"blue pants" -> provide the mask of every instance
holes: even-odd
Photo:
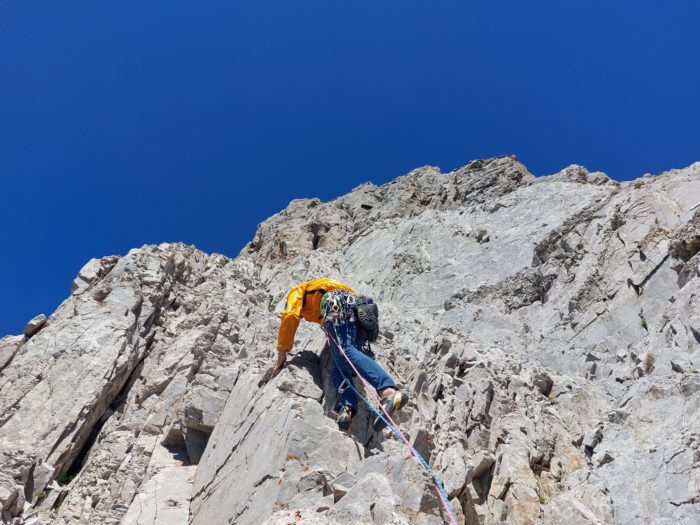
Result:
[[[395,388],[395,384],[384,369],[373,359],[358,349],[365,342],[358,337],[354,320],[338,319],[327,323],[325,328],[329,332],[330,348],[334,364],[332,371],[332,376],[336,390],[337,396],[336,410],[343,406],[348,406],[352,408],[353,414],[357,412],[357,397],[354,391],[346,384],[343,391],[339,393],[337,392],[346,377],[354,386],[354,371],[338,348],[336,340],[340,343],[347,356],[358,371],[369,383],[373,388],[379,392],[388,387]]]

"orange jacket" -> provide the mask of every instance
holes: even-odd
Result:
[[[320,323],[321,319],[320,303],[323,293],[339,289],[354,292],[351,288],[341,282],[325,278],[321,278],[302,283],[293,288],[288,295],[286,307],[282,314],[277,347],[278,351],[289,351],[293,348],[294,339],[301,317],[311,322]]]

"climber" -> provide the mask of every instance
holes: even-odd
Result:
[[[348,359],[360,373],[380,395],[384,409],[391,415],[405,405],[408,400],[408,395],[398,390],[394,382],[380,365],[371,357],[361,351],[366,335],[365,331],[358,327],[357,309],[353,306],[361,297],[345,284],[331,279],[321,278],[302,283],[292,289],[288,295],[286,307],[282,314],[277,347],[278,357],[272,373],[272,378],[278,375],[285,363],[287,352],[291,351],[301,316],[308,321],[321,324],[328,336],[330,350],[335,363],[332,372],[332,376],[336,390],[336,410],[338,415],[336,421],[340,430],[348,430],[353,416],[357,411],[357,398],[353,388],[343,387],[346,379],[352,382],[353,372]],[[382,418],[376,417],[373,424],[375,430],[380,431],[385,424]],[[348,358],[346,359],[338,347],[339,343]]]

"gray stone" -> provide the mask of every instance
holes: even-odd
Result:
[[[495,462],[495,456],[489,451],[481,450],[472,456],[470,463],[471,467],[471,476],[474,478],[480,478],[489,471],[491,467]]]
[[[344,472],[330,484],[333,491],[334,501],[336,502],[340,500],[350,489],[357,481],[356,476],[348,472]]]
[[[42,328],[45,324],[47,319],[44,314],[39,314],[28,322],[23,331],[24,335],[27,337],[31,337]]]
[[[441,476],[443,486],[447,494],[450,499],[457,497],[462,491],[467,480],[469,456],[462,443],[456,443],[449,446],[438,458],[439,463],[442,467]]]
[[[0,339],[0,372],[8,364],[9,364],[12,359],[25,340],[25,336],[9,336],[9,335]]]

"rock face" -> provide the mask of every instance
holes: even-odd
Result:
[[[367,183],[335,201],[298,200],[260,225],[253,240],[235,260],[176,243],[142,247],[122,256],[90,260],[74,281],[71,295],[50,317],[33,319],[22,336],[0,338],[0,509],[3,523],[251,524],[346,523],[440,524],[448,520],[428,475],[389,431],[373,432],[366,407],[355,416],[349,435],[339,432],[334,421],[329,357],[319,327],[302,323],[289,364],[274,380],[269,380],[279,321],[289,287],[320,275],[336,278],[379,300],[382,333],[374,348],[381,363],[412,398],[397,420],[408,438],[441,477],[460,524],[699,523],[700,510],[700,164],[623,184],[575,165],[549,177],[535,178],[511,156],[477,161],[448,174],[424,167],[379,188]]]

